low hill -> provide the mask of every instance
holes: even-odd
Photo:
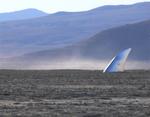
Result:
[[[0,13],[0,22],[3,22],[15,20],[19,20],[28,19],[40,17],[48,15],[48,14],[43,12],[36,9],[25,9],[25,10],[10,12],[4,13]]]
[[[139,22],[141,23],[130,24],[119,27],[106,30],[96,34],[96,35],[92,37],[87,40],[85,40],[73,45],[57,49],[48,50],[27,54],[24,55],[25,58],[28,57],[34,60],[39,59],[45,59],[49,60],[56,59],[60,59],[64,57],[73,57],[99,59],[105,59],[111,57],[117,53],[115,52],[118,52],[124,49],[129,48],[131,47],[133,50],[132,54],[131,59],[142,60],[150,60],[150,54],[148,54],[149,49],[150,51],[150,45],[149,47],[150,41],[150,19],[149,21]]]

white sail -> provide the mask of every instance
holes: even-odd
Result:
[[[103,71],[104,72],[120,72],[124,71],[126,61],[129,54],[131,52],[131,48],[127,48],[129,49],[126,49],[118,54],[118,55],[114,57]]]

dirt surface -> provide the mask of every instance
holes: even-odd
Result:
[[[150,117],[150,71],[127,71],[123,73],[118,73],[104,74],[100,71],[78,70],[64,70],[30,71],[4,70],[0,70],[0,117]]]

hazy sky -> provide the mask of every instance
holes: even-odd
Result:
[[[19,10],[29,8],[34,8],[47,12],[51,13],[59,11],[82,11],[87,10],[98,7],[98,6],[107,5],[114,4],[112,5],[123,4],[130,4],[138,2],[150,1],[150,0],[0,0],[0,12],[7,12]]]

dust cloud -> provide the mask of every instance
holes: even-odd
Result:
[[[69,59],[67,60],[62,60],[44,61],[1,61],[0,64],[0,69],[31,69],[40,70],[57,69],[75,69],[92,70],[100,70],[104,69],[109,62],[109,60],[94,60],[78,59],[73,59],[69,60]],[[127,61],[126,66],[125,68],[130,70],[131,69],[150,69],[150,61]]]

